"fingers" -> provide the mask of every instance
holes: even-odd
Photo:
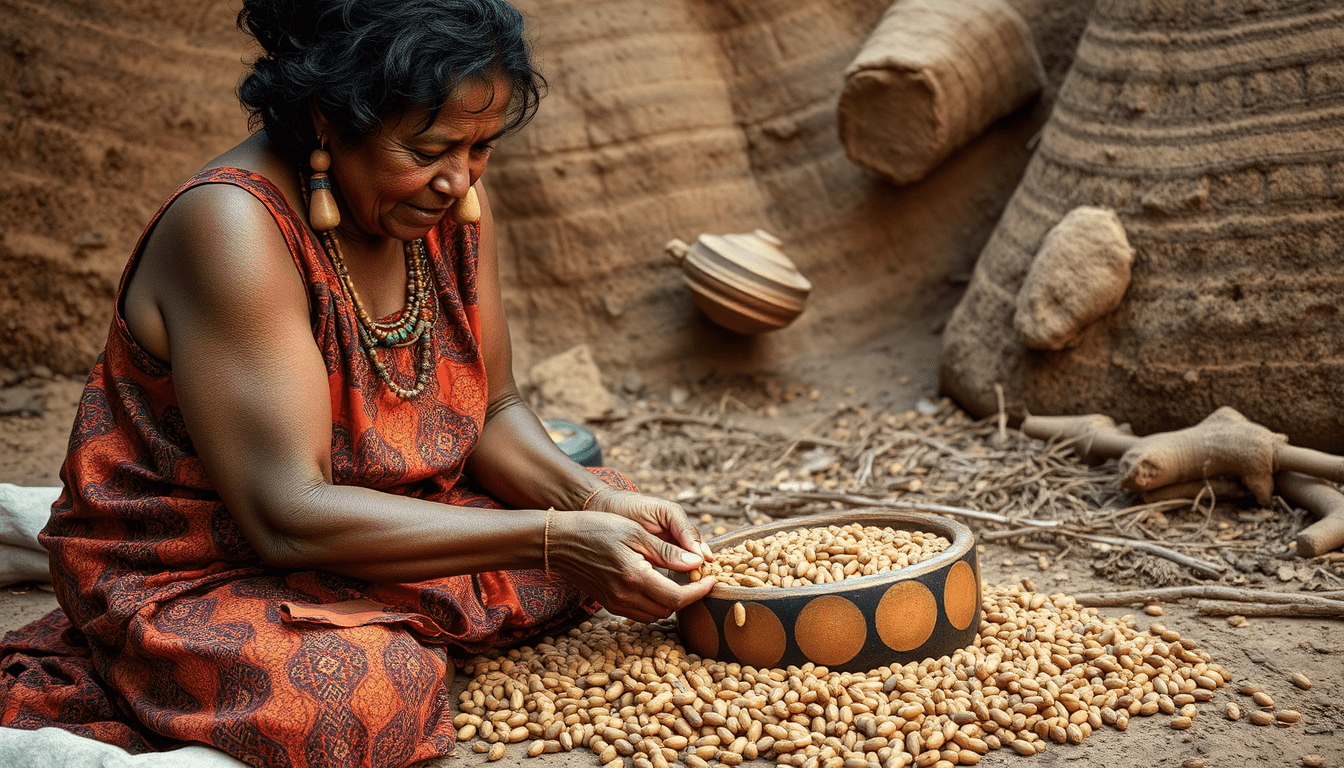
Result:
[[[691,524],[682,506],[670,503],[671,509],[667,518],[667,526],[678,544],[684,549],[701,555],[705,559],[712,559],[712,554],[702,540],[699,531]]]
[[[632,548],[654,566],[683,572],[692,570],[703,564],[704,559],[698,552],[685,550],[670,542],[655,537],[641,530],[641,534],[632,543]]]
[[[649,570],[633,585],[635,593],[613,598],[611,602],[603,605],[611,612],[646,622],[664,618],[706,596],[716,583],[711,577],[686,585],[677,584],[656,571]]]
[[[713,559],[713,553],[703,541],[699,532],[691,522],[684,509],[677,503],[656,497],[632,493],[631,495],[647,510],[647,514],[640,515],[636,512],[637,517],[649,532],[660,538],[678,545],[685,550],[699,555],[707,560]]]

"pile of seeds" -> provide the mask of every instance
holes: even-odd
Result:
[[[1063,594],[1045,595],[1002,586],[985,587],[984,618],[974,645],[945,657],[858,673],[836,672],[814,665],[767,670],[699,658],[680,647],[670,621],[641,625],[624,619],[585,623],[559,637],[473,660],[466,673],[475,675],[460,697],[459,738],[497,761],[513,748],[532,756],[587,747],[605,768],[667,768],[679,760],[690,768],[704,768],[712,762],[731,767],[761,756],[789,766],[938,766],[975,764],[990,750],[1008,748],[1026,756],[1045,750],[1050,742],[1080,743],[1104,723],[1125,731],[1131,716],[1172,715],[1171,728],[1188,729],[1197,715],[1196,702],[1209,701],[1231,675],[1188,640],[1155,624],[1148,633],[1135,630],[1132,618],[1107,619]]]
[[[862,525],[853,523],[848,525],[796,529],[776,533],[760,539],[752,539],[715,553],[715,560],[692,572],[691,579],[697,581],[707,575],[713,575],[722,583],[745,587],[788,587],[830,583],[853,577],[866,576],[900,569],[928,559],[948,548],[947,538],[931,533]]]

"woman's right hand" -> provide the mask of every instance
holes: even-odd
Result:
[[[655,569],[668,568],[683,571],[702,562],[701,556],[658,538],[633,521],[622,516],[600,512],[551,512],[548,557],[551,572],[569,581],[614,614],[645,622],[658,620],[704,597],[716,583],[712,577],[685,585],[679,585]]]

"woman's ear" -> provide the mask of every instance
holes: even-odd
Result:
[[[316,97],[310,97],[309,102],[309,108],[315,135],[321,144],[325,145],[327,137],[332,133],[333,127],[331,123],[322,112]]]

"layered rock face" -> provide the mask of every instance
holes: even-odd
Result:
[[[897,188],[850,163],[838,139],[836,110],[846,69],[890,3],[886,0],[819,0],[767,1],[526,0],[517,4],[529,15],[551,89],[535,121],[496,152],[487,181],[499,225],[505,296],[524,371],[531,346],[536,358],[588,340],[599,363],[652,368],[758,368],[789,357],[831,355],[906,322],[934,326],[935,299],[948,296],[947,276],[967,271],[1029,156],[1024,146],[1039,123],[1029,115],[966,148],[918,185]],[[815,286],[804,314],[788,329],[749,339],[720,330],[699,313],[662,245],[674,237],[749,232],[759,227],[780,236],[785,251]],[[1056,13],[1048,31],[1071,42],[1082,25],[1070,26],[1071,13]],[[1078,3],[1030,3],[1037,17],[1044,7]]]
[[[224,5],[175,3],[168,0],[63,0],[59,2],[0,1],[0,154],[0,369],[45,365],[56,371],[83,376],[106,340],[115,284],[144,225],[169,193],[210,159],[247,136],[247,123],[232,91],[244,69],[245,37],[234,28],[234,18]]]
[[[1305,446],[1344,451],[1344,184],[1344,7],[1330,0],[1237,0],[1205,1],[1102,0],[1095,8],[1031,163],[977,264],[969,289],[947,325],[941,372],[942,387],[971,411],[985,416],[999,409],[994,387],[1001,384],[1009,410],[1039,414],[1104,412],[1144,433],[1187,426],[1225,405]],[[1057,351],[1027,348],[1013,328],[1018,293],[1047,232],[1072,209],[1083,204],[1116,210],[1135,253],[1130,285],[1116,309],[1080,332],[1072,347]]]
[[[948,277],[967,273],[1028,161],[1027,143],[1044,119],[1044,109],[1026,109],[996,124],[916,184],[897,188],[848,162],[837,137],[836,110],[846,68],[889,5],[889,0],[667,0],[520,0],[552,89],[534,123],[501,144],[485,178],[500,229],[503,287],[521,380],[539,360],[585,342],[605,372],[635,369],[686,377],[717,369],[758,370],[787,359],[825,360],[903,327],[936,330],[957,292]],[[233,26],[236,10],[214,0],[0,1],[0,260],[0,368],[47,367],[82,377],[106,338],[115,283],[142,228],[165,197],[204,163],[248,134],[233,91],[248,57],[248,42]],[[815,286],[805,313],[787,329],[751,339],[722,330],[698,311],[663,245],[673,237],[748,232],[760,227],[782,237],[785,251]],[[1053,89],[1061,78],[1091,0],[1013,0],[1030,24]]]

